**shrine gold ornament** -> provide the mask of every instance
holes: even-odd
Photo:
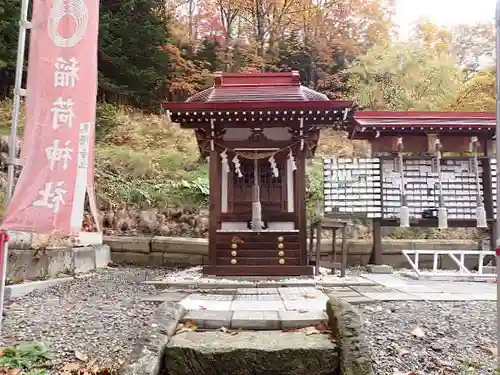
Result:
[[[285,239],[281,236],[277,238],[278,242],[283,242],[284,240]]]
[[[278,243],[278,248],[281,249],[285,248],[284,247],[284,244],[280,243],[279,245]]]
[[[279,264],[283,265],[284,263],[285,265],[285,260],[283,259],[279,259]]]
[[[236,257],[237,256],[237,252],[236,251],[232,251],[231,254],[231,256]]]
[[[281,257],[285,256],[284,255],[284,252],[283,251],[279,251],[278,255]]]
[[[231,245],[232,249],[237,249],[238,247],[239,246],[235,243],[234,243]]]
[[[231,259],[231,264],[233,265],[237,264],[237,260],[235,259]]]

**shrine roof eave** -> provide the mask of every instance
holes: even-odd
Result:
[[[311,125],[322,127],[334,127],[351,119],[355,103],[351,101],[283,101],[281,102],[176,102],[166,103],[162,106],[169,111],[170,120],[179,124],[184,128],[205,128],[213,122],[217,124],[222,124],[226,127],[244,127],[245,125],[254,126],[258,124],[266,126],[281,126],[285,123],[289,126],[293,126],[301,121]]]
[[[460,112],[357,112],[353,117],[354,123],[349,132],[350,139],[370,139],[382,136],[421,135],[432,134],[441,134],[463,136],[480,136],[483,138],[493,138],[496,128],[496,117],[494,113],[490,113],[474,112],[470,113]]]

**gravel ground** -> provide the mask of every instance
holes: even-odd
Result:
[[[144,330],[158,305],[145,303],[140,300],[142,296],[155,293],[154,287],[140,284],[143,280],[150,280],[161,275],[166,275],[169,271],[132,267],[130,268],[111,268],[99,270],[91,275],[83,276],[63,284],[41,291],[37,291],[18,299],[8,301],[6,305],[2,345],[11,345],[32,340],[41,341],[48,345],[55,357],[55,364],[78,362],[75,354],[80,357],[88,357],[88,361],[104,367],[121,365],[130,355],[140,335]]]
[[[370,341],[374,352],[376,375],[405,375],[409,373],[416,375],[491,375],[495,374],[496,333],[496,302],[487,302],[470,301],[466,302],[388,302],[358,306],[364,317]]]

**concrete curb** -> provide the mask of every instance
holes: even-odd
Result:
[[[164,354],[165,348],[171,338],[175,333],[178,325],[186,312],[183,306],[177,302],[165,302],[160,305],[153,318],[150,324],[150,328],[136,347],[131,356],[131,360],[122,370],[121,374],[126,375],[158,375],[162,374],[164,367]]]
[[[360,313],[350,304],[340,298],[331,297],[327,303],[326,309],[329,320],[328,321],[333,335],[338,343],[340,360],[341,374],[346,375],[374,375],[374,370],[372,365],[371,350],[368,344],[364,327]]]
[[[21,297],[34,291],[35,290],[43,290],[53,286],[61,284],[74,279],[73,277],[66,277],[62,278],[52,279],[40,281],[35,281],[21,284],[7,285],[5,288],[5,300]]]

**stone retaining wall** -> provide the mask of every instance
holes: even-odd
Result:
[[[9,248],[8,255],[7,278],[15,283],[20,281],[45,279],[65,276],[72,276],[76,274],[85,273],[100,268],[106,267],[111,260],[110,249],[109,245],[92,245],[90,246],[67,248],[41,249],[38,250]]]
[[[192,266],[208,264],[208,240],[197,238],[169,237],[133,237],[109,236],[104,238],[104,243],[111,247],[111,257],[113,262],[120,264],[128,264],[158,266]],[[383,263],[398,268],[408,267],[408,263],[401,253],[403,249],[442,250],[478,250],[478,241],[466,240],[383,240]],[[369,263],[372,247],[372,240],[348,240],[348,265],[365,265]],[[322,259],[331,258],[331,240],[322,241],[321,255]],[[423,267],[432,267],[432,256],[421,256],[420,262]],[[448,257],[441,257],[442,268],[456,268]],[[340,261],[340,242],[337,246],[337,256]]]

